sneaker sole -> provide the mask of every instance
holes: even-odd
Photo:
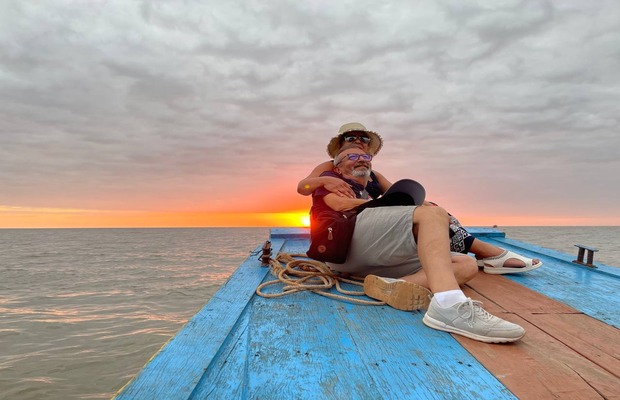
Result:
[[[473,333],[459,329],[455,327],[447,325],[446,324],[431,317],[425,314],[423,318],[423,323],[429,327],[435,329],[460,335],[479,341],[487,343],[507,343],[517,341],[521,339],[525,335],[525,331],[520,337],[494,337],[484,336]]]
[[[391,282],[385,282],[380,277],[373,275],[368,275],[364,281],[364,293],[371,298],[382,301],[394,308],[405,311],[410,311],[429,308],[431,291],[417,284],[403,281]]]

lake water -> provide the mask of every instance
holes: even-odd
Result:
[[[0,399],[91,399],[110,398],[203,306],[249,254],[268,239],[268,228],[204,228],[200,229],[40,229],[0,230]],[[500,227],[509,237],[567,253],[576,255],[575,243],[599,247],[594,261],[620,267],[620,227]]]

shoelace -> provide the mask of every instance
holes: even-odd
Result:
[[[468,297],[466,301],[460,304],[457,310],[462,316],[466,321],[468,325],[472,326],[474,324],[476,317],[486,320],[490,320],[493,316],[482,308],[482,302],[474,300]],[[464,307],[465,309],[462,315],[460,309]]]

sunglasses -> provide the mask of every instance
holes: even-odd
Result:
[[[371,140],[372,139],[366,136],[346,135],[345,135],[343,139],[345,141],[351,143],[355,141],[355,140],[359,140],[364,143],[366,144],[370,143]]]
[[[366,154],[348,154],[346,155],[340,159],[336,165],[340,164],[346,158],[347,158],[352,161],[356,161],[360,159],[360,158],[365,161],[369,162],[373,159],[372,155]]]

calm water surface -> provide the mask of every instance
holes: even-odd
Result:
[[[84,399],[109,398],[143,366],[146,361],[200,309],[238,266],[258,245],[268,239],[268,229],[73,229],[51,230],[0,230],[0,399]]]
[[[578,244],[597,248],[594,258],[594,264],[601,263],[612,266],[620,267],[620,227],[614,226],[606,227],[499,227],[498,229],[506,233],[507,238],[519,240],[565,253],[577,256],[577,248],[573,245]]]
[[[200,309],[246,257],[268,238],[268,228],[214,229],[114,229],[0,230],[0,399],[90,399],[109,398],[140,370],[150,357]],[[575,243],[599,247],[595,260],[620,267],[620,227],[550,227],[500,227],[509,237],[576,255]]]

